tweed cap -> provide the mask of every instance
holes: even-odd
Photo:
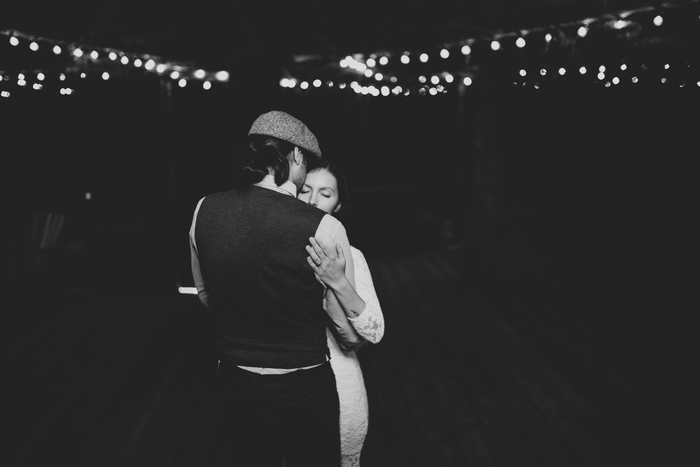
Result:
[[[254,134],[272,136],[291,143],[314,154],[320,159],[321,157],[321,151],[317,139],[304,123],[292,116],[284,112],[274,110],[261,115],[254,121],[248,135]]]

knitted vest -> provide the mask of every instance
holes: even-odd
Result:
[[[323,287],[315,278],[313,271],[306,261],[308,238],[314,236],[325,213],[286,194],[256,186],[250,186],[245,188],[207,196],[202,203],[196,221],[195,234],[201,270],[214,316],[214,340],[222,359],[238,365],[277,368],[296,368],[325,362],[328,351],[325,332],[327,316],[323,309]]]

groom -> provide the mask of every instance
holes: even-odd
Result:
[[[330,324],[340,331],[341,341],[350,348],[361,340],[344,317],[334,317],[332,324],[323,308],[324,288],[306,261],[306,247],[310,237],[320,238],[328,244],[338,243],[346,253],[346,274],[354,286],[354,269],[345,228],[337,219],[295,198],[306,178],[307,164],[322,157],[317,138],[301,121],[282,111],[272,111],[257,117],[250,130],[238,186],[230,191],[208,195],[199,201],[194,213],[190,234],[192,270],[200,299],[212,311],[214,342],[219,354],[219,380],[221,384],[226,424],[230,428],[233,453],[243,466],[279,466],[283,456],[288,466],[340,466],[339,409],[335,378],[329,363],[329,353],[326,343],[326,326]]]

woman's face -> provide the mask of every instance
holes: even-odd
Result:
[[[330,173],[327,169],[321,168],[308,173],[303,186],[298,195],[298,199],[303,201],[324,211],[329,214],[336,212],[340,207],[337,181],[334,175]]]

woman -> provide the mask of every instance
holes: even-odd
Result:
[[[351,246],[351,253],[355,268],[356,291],[344,275],[345,254],[339,246],[325,245],[311,237],[311,246],[307,246],[309,264],[327,288],[324,304],[327,310],[333,307],[341,309],[360,336],[370,343],[377,343],[382,339],[384,332],[384,320],[374,287],[368,265],[361,251]],[[343,467],[359,466],[361,452],[368,429],[368,406],[366,390],[358,358],[354,350],[343,349],[338,343],[330,329],[327,329],[327,342],[331,355],[331,365],[335,374],[340,406],[341,457]],[[347,206],[348,199],[345,181],[336,166],[322,159],[307,175],[305,182],[298,195],[299,199],[332,215],[339,211],[343,205]]]

